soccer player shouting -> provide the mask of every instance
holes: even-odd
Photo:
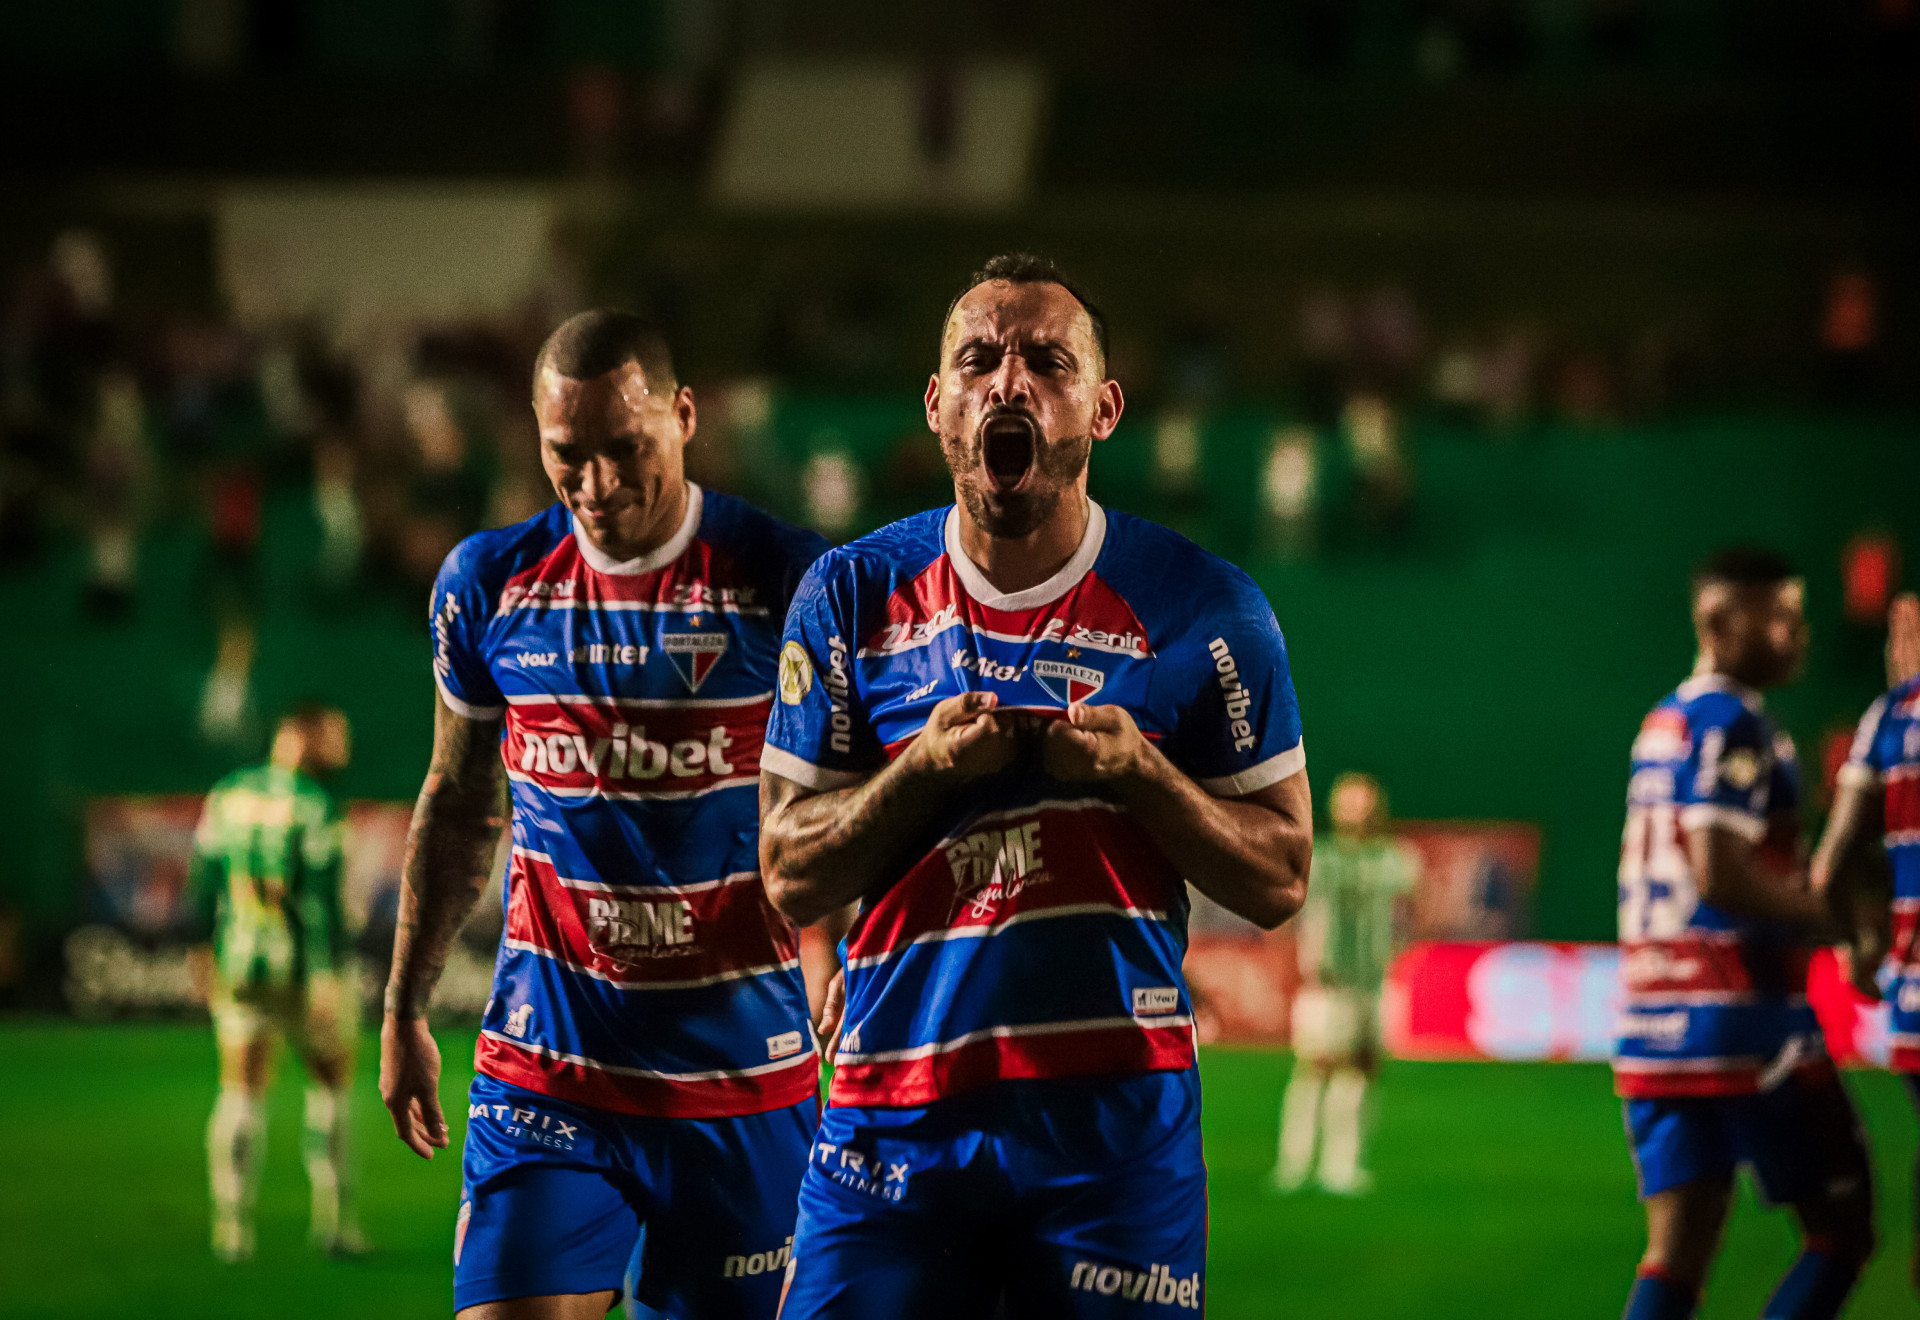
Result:
[[[476,1052],[455,1252],[455,1308],[465,1317],[599,1317],[630,1283],[637,1311],[694,1320],[772,1315],[817,1111],[818,1063],[793,929],[768,904],[757,874],[755,785],[785,609],[797,582],[825,542],[683,478],[683,447],[695,434],[696,410],[659,337],[631,315],[589,311],[555,330],[535,363],[534,402],[543,463],[561,502],[522,524],[470,537],[450,554],[431,598],[437,707],[432,763],[415,812],[382,1036],[381,1091],[401,1138],[424,1158],[449,1141],[437,1094],[439,1057],[425,1018],[431,989],[495,856],[502,775],[510,782],[512,841],[504,933]]]
[[[785,1317],[986,1317],[999,1297],[1013,1317],[1130,1314],[1144,1302],[1197,1312],[1203,1304],[1206,1207],[1190,1000],[1182,976],[1187,880],[1233,911],[1271,928],[1300,907],[1311,853],[1311,815],[1297,707],[1274,613],[1245,574],[1159,526],[1102,508],[1085,494],[1090,451],[1122,415],[1099,312],[1048,262],[1018,255],[991,260],[951,307],[924,407],[953,474],[956,504],[899,522],[827,555],[808,574],[789,614],[776,704],[762,761],[762,871],[775,905],[798,923],[859,903],[845,947],[844,1026],[827,1108],[804,1182]]]
[[[1748,1165],[1766,1202],[1794,1207],[1804,1247],[1763,1312],[1769,1318],[1824,1320],[1837,1315],[1873,1248],[1870,1167],[1852,1104],[1829,1057],[1806,995],[1808,941],[1829,925],[1826,902],[1809,887],[1798,844],[1800,779],[1792,743],[1765,714],[1761,693],[1794,677],[1807,648],[1802,581],[1785,561],[1771,552],[1735,549],[1713,556],[1694,577],[1692,613],[1699,646],[1698,670],[1647,715],[1634,745],[1618,891],[1625,999],[1613,1065],[1648,1222],[1648,1246],[1624,1313],[1628,1320],[1682,1320],[1693,1315],[1727,1215],[1735,1170]]]

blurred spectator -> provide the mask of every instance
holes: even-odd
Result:
[[[854,529],[862,508],[864,480],[860,467],[848,450],[829,440],[811,454],[801,475],[807,523],[830,538],[843,539]]]
[[[1576,350],[1562,359],[1556,368],[1554,384],[1554,405],[1561,419],[1583,426],[1597,426],[1613,421],[1617,416],[1617,395],[1612,367],[1603,355],[1593,350]]]
[[[1397,535],[1404,528],[1411,506],[1412,473],[1404,452],[1399,422],[1391,405],[1379,395],[1357,394],[1350,399],[1343,415],[1343,429],[1354,474],[1354,518],[1361,535],[1375,539]]]
[[[1399,285],[1382,285],[1360,303],[1356,311],[1354,329],[1356,365],[1361,379],[1377,389],[1397,391],[1417,364],[1423,350],[1423,334],[1419,314],[1411,297]]]
[[[133,606],[139,528],[145,512],[150,461],[145,431],[145,409],[136,378],[122,369],[103,372],[98,385],[95,423],[87,455],[84,508],[90,547],[89,575],[84,602],[89,612],[104,619],[124,616]]]
[[[1152,444],[1152,469],[1154,486],[1158,493],[1176,499],[1188,499],[1195,495],[1199,488],[1202,459],[1203,434],[1199,417],[1192,411],[1182,409],[1163,412],[1154,422]]]
[[[1261,507],[1264,543],[1278,556],[1289,561],[1309,558],[1316,548],[1321,487],[1318,437],[1311,427],[1295,425],[1275,432],[1262,468]]]
[[[1315,288],[1303,295],[1299,311],[1298,328],[1301,357],[1300,400],[1309,420],[1317,424],[1331,424],[1337,419],[1340,401],[1346,389],[1354,348],[1354,318],[1346,297],[1332,288]]]

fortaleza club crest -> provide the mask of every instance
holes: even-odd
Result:
[[[661,649],[667,656],[687,685],[690,692],[696,693],[728,647],[730,635],[723,631],[708,632],[668,632],[661,635]]]
[[[1102,671],[1087,666],[1052,660],[1034,660],[1030,668],[1035,679],[1048,694],[1065,706],[1087,700],[1102,688],[1106,676]]]

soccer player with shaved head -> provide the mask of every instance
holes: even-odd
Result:
[[[804,1185],[784,1320],[854,1317],[1038,1317],[1200,1312],[1205,1300],[1206,1197],[1191,1002],[1182,974],[1189,884],[1266,928],[1290,918],[1304,898],[1313,832],[1299,717],[1281,634],[1268,602],[1243,572],[1154,523],[1103,508],[1086,494],[1089,457],[1121,419],[1122,387],[1108,376],[1104,319],[1089,298],[1050,262],[1009,255],[991,260],[951,304],[924,407],[952,473],[956,501],[831,551],[811,569],[790,610],[762,772],[762,871],[775,906],[799,923],[857,906],[844,949],[844,1020],[831,1091]]]
[[[1693,1316],[1728,1214],[1735,1173],[1746,1165],[1766,1203],[1793,1207],[1803,1247],[1763,1312],[1779,1320],[1829,1320],[1839,1312],[1874,1247],[1870,1167],[1856,1116],[1806,998],[1808,950],[1832,926],[1826,902],[1810,885],[1799,836],[1800,775],[1792,742],[1768,717],[1762,695],[1797,675],[1807,646],[1803,580],[1785,559],[1766,550],[1735,548],[1710,557],[1696,573],[1691,594],[1699,658],[1694,675],[1653,708],[1634,744],[1617,893],[1625,996],[1613,1066],[1647,1219],[1648,1245],[1624,1312],[1627,1320],[1680,1320]]]
[[[819,1062],[793,927],[769,905],[756,870],[759,761],[786,607],[823,540],[685,479],[682,453],[697,431],[694,395],[677,381],[666,344],[643,320],[618,312],[586,312],[562,324],[539,353],[532,384],[542,460],[558,502],[524,523],[470,537],[449,555],[433,591],[430,620],[437,691],[433,756],[414,817],[382,1035],[381,1092],[401,1138],[425,1159],[449,1140],[438,1091],[440,1060],[426,1017],[434,982],[493,865],[504,799],[512,818],[504,932],[475,1055],[455,1246],[454,1307],[470,1320],[598,1318],[626,1292],[637,1315],[754,1320],[772,1315],[794,1222],[796,1193],[816,1119]]]

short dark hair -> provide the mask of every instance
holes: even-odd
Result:
[[[1696,594],[1710,584],[1723,584],[1739,587],[1771,587],[1800,576],[1799,570],[1787,557],[1769,548],[1753,546],[1730,546],[1716,552],[1697,564],[1692,576],[1692,587]]]
[[[1071,278],[1052,259],[1026,252],[1012,252],[994,256],[972,274],[968,281],[952,298],[942,323],[942,333],[957,304],[968,292],[984,283],[999,281],[1017,284],[1051,283],[1060,286],[1078,301],[1089,317],[1093,335],[1103,367],[1108,353],[1108,336],[1105,315],[1083,286]]]
[[[334,704],[311,698],[293,701],[283,712],[276,727],[295,725],[309,728],[330,717],[343,716],[343,712]]]
[[[542,370],[551,369],[570,379],[583,380],[601,376],[629,362],[639,364],[650,386],[674,387],[677,383],[671,352],[665,338],[650,321],[632,312],[613,309],[594,309],[571,316],[549,335],[535,361],[533,375],[536,380]]]

